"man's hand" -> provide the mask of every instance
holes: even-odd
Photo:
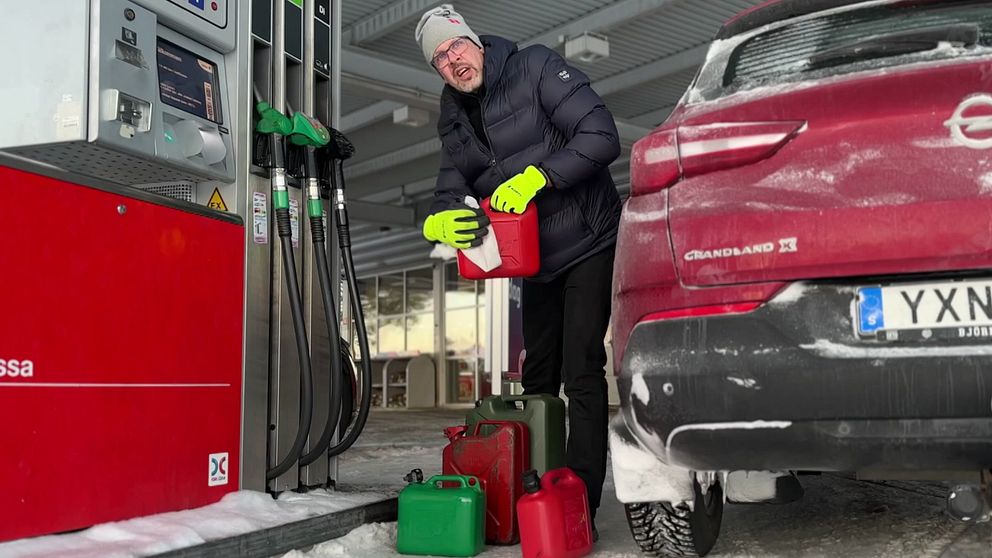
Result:
[[[429,242],[441,242],[460,250],[480,246],[487,234],[490,221],[483,210],[465,207],[464,209],[457,209],[442,211],[428,217],[424,224],[423,235]]]
[[[541,170],[534,166],[528,166],[523,172],[516,175],[499,186],[491,197],[490,202],[491,208],[496,211],[518,214],[522,214],[529,203],[541,189],[547,186],[547,178]]]

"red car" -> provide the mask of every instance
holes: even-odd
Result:
[[[719,533],[724,502],[782,502],[802,496],[796,472],[843,471],[879,479],[966,480],[949,492],[949,509],[964,521],[989,518],[986,470],[992,469],[992,0],[899,1],[779,0],[746,11],[723,26],[692,86],[666,123],[633,147],[630,197],[623,210],[614,278],[614,346],[623,409],[610,428],[617,497],[625,503],[633,535],[644,551],[661,556],[705,555]]]

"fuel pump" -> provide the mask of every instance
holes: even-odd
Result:
[[[6,2],[0,24],[0,52],[15,53],[44,36],[44,47],[5,57],[0,154],[0,247],[8,268],[20,270],[3,280],[10,296],[0,326],[0,360],[27,363],[0,375],[0,408],[17,420],[7,421],[0,461],[1,541],[84,528],[96,524],[211,504],[246,485],[245,462],[267,464],[252,451],[251,437],[265,443],[264,429],[242,429],[244,415],[260,414],[246,394],[266,396],[253,382],[258,361],[246,356],[246,324],[253,321],[244,304],[261,283],[247,277],[251,197],[244,194],[251,100],[247,42],[250,15],[245,3],[222,0],[203,2],[148,0],[45,0],[41,14],[38,3]],[[53,210],[45,214],[18,212],[19,200],[50,200]],[[76,296],[52,300],[57,284],[72,284]],[[23,244],[17,231],[34,230],[34,242]],[[53,492],[71,483],[73,491]]]
[[[45,0],[46,17],[38,17],[37,3],[11,3],[0,21],[0,51],[16,52],[46,36],[45,47],[8,59],[1,115],[9,125],[0,129],[0,230],[0,250],[19,271],[6,280],[14,296],[0,327],[0,363],[22,363],[0,377],[0,396],[0,406],[19,418],[8,425],[0,467],[11,472],[0,480],[0,508],[10,512],[0,526],[0,540],[78,529],[99,523],[212,504],[234,490],[281,490],[334,485],[333,457],[354,444],[366,422],[371,396],[370,355],[351,257],[340,162],[354,150],[344,137],[321,126],[339,114],[340,64],[331,57],[330,27],[313,1]],[[332,296],[339,283],[338,260],[344,259],[361,348],[361,374],[348,361]],[[308,243],[292,244],[297,199],[287,168],[287,143],[304,152],[308,221],[316,250],[311,264]],[[320,181],[334,184],[334,216],[343,256],[328,253]],[[59,217],[42,222],[10,201],[50,198]],[[361,377],[361,410],[339,418],[351,375]],[[44,295],[68,280],[83,295],[67,301]],[[264,138],[267,164],[253,164],[253,132]],[[325,312],[331,341],[308,338]],[[288,101],[320,116],[315,119],[280,112]],[[48,248],[40,253],[17,232],[31,229]],[[318,397],[314,389],[329,368],[332,376]],[[84,477],[69,494],[51,492]],[[105,498],[123,490],[143,498]],[[310,439],[324,421],[323,409],[330,410],[319,439]],[[336,431],[343,439],[330,448]]]

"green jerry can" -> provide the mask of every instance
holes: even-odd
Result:
[[[478,555],[485,549],[486,501],[478,479],[470,476],[454,475],[433,476],[425,483],[410,484],[402,490],[398,498],[398,520],[397,551],[404,555],[426,555],[456,557],[469,557]]]
[[[560,398],[547,395],[522,395],[520,396],[490,396],[476,403],[476,408],[469,412],[466,421],[470,430],[474,428],[475,423],[483,420],[492,421],[514,421],[523,422],[528,425],[530,436],[530,454],[531,468],[536,470],[542,475],[547,471],[565,467],[565,404]]]

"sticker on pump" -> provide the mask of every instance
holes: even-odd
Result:
[[[219,486],[228,484],[229,475],[228,477],[229,454],[228,452],[209,454],[209,463],[208,486]]]
[[[219,190],[219,188],[215,188],[208,202],[208,207],[215,210],[224,211],[228,211],[228,207],[223,198]]]
[[[300,204],[298,200],[294,199],[290,199],[290,212],[291,230],[292,246],[295,248],[300,246]]]
[[[269,234],[268,217],[267,213],[268,207],[266,194],[262,192],[255,192],[253,195],[252,207],[253,225],[253,239],[256,244],[267,244]]]

